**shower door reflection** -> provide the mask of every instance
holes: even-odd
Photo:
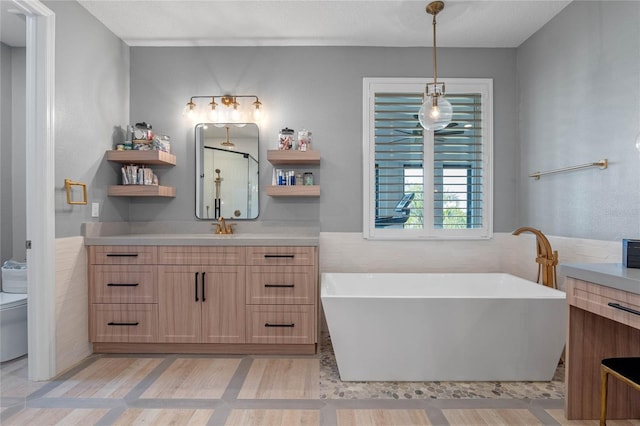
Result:
[[[196,126],[197,168],[196,217],[200,219],[215,219],[219,217],[238,219],[255,219],[259,214],[258,203],[259,196],[258,189],[258,179],[259,161],[253,156],[258,153],[252,153],[253,147],[257,152],[257,126],[249,124],[247,126],[255,126],[255,136],[248,138],[241,138],[247,134],[247,130],[253,129],[237,129],[232,126],[219,128],[214,128],[215,135],[208,131],[212,126],[205,128],[203,124]],[[242,143],[243,139],[251,142],[250,146]],[[223,136],[225,131],[230,132]],[[234,137],[235,132],[238,136]]]

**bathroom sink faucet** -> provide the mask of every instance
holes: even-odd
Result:
[[[232,223],[226,224],[225,220],[222,216],[218,218],[219,223],[216,224],[216,234],[233,234],[233,230],[232,226],[236,223]]]
[[[540,282],[541,269],[542,271],[542,283],[546,286],[557,289],[556,265],[558,264],[558,251],[552,251],[550,243],[543,233],[539,230],[529,227],[522,227],[514,231],[513,230],[513,235],[518,235],[523,232],[530,232],[536,235],[537,243],[537,252],[536,263],[538,263],[538,271],[537,282]]]

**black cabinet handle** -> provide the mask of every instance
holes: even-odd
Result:
[[[107,286],[112,287],[135,287],[139,285],[139,283],[108,283]]]
[[[199,301],[198,296],[198,278],[199,272],[196,272],[195,275],[194,290],[195,288],[195,302],[197,302]]]
[[[111,326],[135,326],[139,325],[139,322],[110,322],[106,325]]]
[[[294,286],[294,284],[265,284],[264,287],[267,288],[293,288]]]
[[[206,301],[205,294],[205,272],[202,272],[202,301],[204,302]]]
[[[640,311],[621,305],[617,303],[611,302],[610,303],[609,301],[608,306],[625,311],[636,315],[640,315]]]
[[[109,257],[137,257],[138,255],[138,253],[107,253],[106,256]]]
[[[284,324],[275,324],[265,323],[265,327],[294,327],[295,325],[294,323]]]
[[[292,259],[296,256],[293,254],[266,254],[265,253],[264,258],[288,258]]]

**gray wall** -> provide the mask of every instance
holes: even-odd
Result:
[[[42,2],[55,13],[56,24],[55,111],[55,156],[56,238],[80,235],[80,223],[99,220],[91,218],[91,201],[100,202],[101,213],[100,220],[128,220],[128,203],[124,200],[106,196],[107,186],[116,183],[115,167],[104,160],[105,151],[111,149],[115,141],[119,141],[123,136],[121,129],[129,120],[129,47],[112,33],[75,1],[48,1]],[[67,205],[64,188],[64,178],[87,183],[89,206]]]
[[[12,192],[12,225],[13,239],[12,258],[21,261],[26,261],[26,250],[25,246],[26,234],[26,148],[25,144],[26,122],[26,49],[21,47],[13,47],[11,60],[12,68],[12,111],[11,140],[12,148],[11,152],[12,172],[11,186]]]
[[[9,259],[13,253],[13,243],[12,220],[13,215],[12,190],[12,167],[11,163],[12,143],[12,113],[11,48],[3,43],[0,43],[0,262]]]
[[[573,3],[517,49],[520,121],[519,224],[533,226],[553,235],[609,240],[640,237],[640,154],[635,148],[635,139],[640,130],[640,2],[580,2]],[[608,157],[610,166],[607,170],[589,169],[542,177],[538,182],[526,176],[531,172],[593,162]]]
[[[173,153],[177,154],[177,166],[163,170],[158,168],[161,184],[177,186],[177,199],[131,200],[130,219],[134,221],[159,220],[194,220],[195,188],[193,127],[180,115],[186,103],[193,95],[254,94],[260,96],[268,116],[261,128],[260,174],[261,202],[259,221],[277,221],[318,220],[322,231],[362,231],[362,77],[428,77],[431,73],[431,48],[305,47],[179,47],[175,48],[131,47],[131,122],[145,121],[152,124],[156,132],[171,135]],[[495,180],[494,193],[495,231],[511,231],[516,224],[517,98],[515,49],[438,49],[439,75],[449,77],[494,78],[494,144]],[[278,130],[286,126],[298,130],[305,128],[313,132],[313,148],[321,151],[322,165],[313,173],[321,186],[321,198],[291,199],[271,198],[265,195],[264,188],[271,183],[272,169],[266,160],[266,149],[276,149]]]
[[[2,89],[1,125],[2,131],[0,161],[0,241],[0,263],[11,258],[22,261],[26,259],[25,241],[26,237],[26,210],[25,187],[26,174],[25,169],[25,146],[24,142],[25,126],[25,94],[26,64],[25,49],[21,47],[12,47],[1,43],[2,53],[2,69],[1,73]]]

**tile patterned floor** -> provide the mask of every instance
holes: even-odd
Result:
[[[69,372],[49,382],[33,383],[26,380],[26,358],[1,364],[0,424],[5,425],[199,425],[316,425],[320,426],[399,425],[597,425],[597,421],[568,422],[563,415],[563,370],[560,365],[553,380],[547,383],[526,382],[510,383],[488,382],[340,382],[329,339],[325,339],[317,356],[299,356],[291,357],[257,356],[150,355],[144,356],[107,355],[91,357]],[[611,421],[610,426],[640,425],[640,421]]]

